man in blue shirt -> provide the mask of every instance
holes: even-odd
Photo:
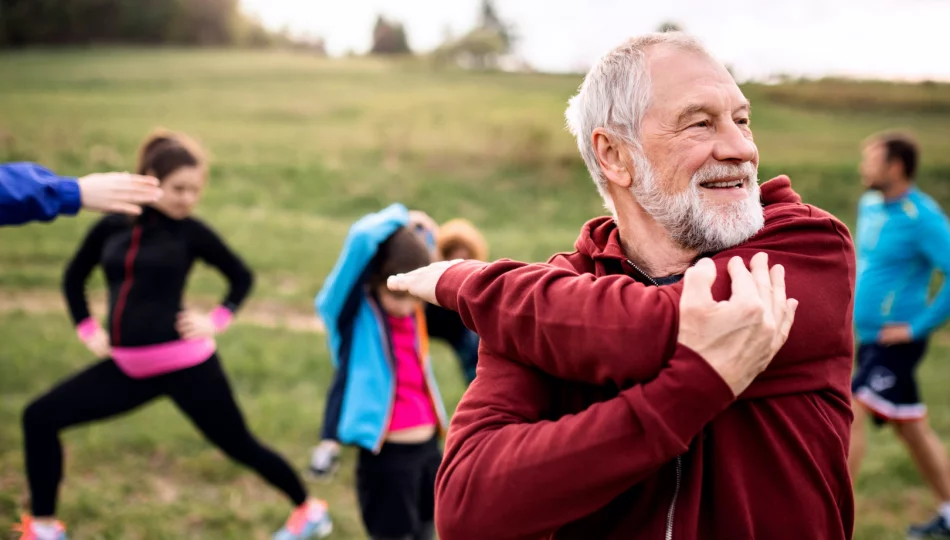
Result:
[[[136,214],[141,212],[140,205],[155,202],[160,198],[162,192],[156,178],[126,173],[96,173],[79,178],[59,176],[47,169],[32,163],[21,162],[0,164],[0,226],[21,224],[31,221],[50,221],[61,215],[75,215],[82,208],[102,212]]]
[[[937,516],[930,523],[909,527],[910,538],[950,538],[950,463],[944,446],[926,420],[926,408],[918,393],[915,371],[926,350],[928,338],[950,315],[950,287],[943,285],[932,300],[928,295],[933,271],[950,274],[950,228],[946,215],[933,199],[919,190],[913,182],[918,162],[918,147],[909,135],[897,133],[886,133],[869,138],[864,147],[860,171],[867,193],[860,199],[856,232],[857,268],[854,321],[859,342],[856,373],[852,385],[855,416],[849,457],[852,479],[856,478],[866,446],[865,428],[869,414],[878,426],[890,422],[901,440],[905,443],[916,466],[941,503]]]

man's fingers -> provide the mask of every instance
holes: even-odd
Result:
[[[772,292],[771,295],[771,303],[774,319],[777,323],[781,324],[785,315],[787,315],[786,306],[786,300],[785,271],[783,265],[777,264],[770,269],[769,274]]]
[[[744,262],[740,257],[736,256],[730,259],[727,267],[731,279],[732,293],[730,300],[743,298],[748,299],[756,299],[759,295],[756,284],[751,273],[746,267]]]
[[[134,185],[139,185],[145,187],[157,187],[160,183],[158,179],[154,177],[150,176],[126,173],[127,179]]]
[[[781,323],[780,330],[780,337],[782,346],[786,342],[793,324],[798,305],[798,301],[795,299],[787,299],[786,304],[786,312],[784,318]]]
[[[768,254],[761,252],[754,254],[750,262],[750,270],[760,299],[766,312],[768,317],[773,317],[772,304],[772,288],[770,274],[768,264]]]
[[[396,292],[404,292],[409,291],[409,280],[405,276],[405,274],[399,274],[391,276],[387,279],[387,286],[391,291]]]
[[[106,208],[106,212],[117,213],[121,213],[131,215],[140,215],[142,211],[141,206],[134,204],[122,202],[114,202]]]
[[[127,202],[130,202],[138,204],[143,204],[155,202],[161,198],[162,192],[160,188],[149,186],[130,186],[121,193],[121,198]]]
[[[717,274],[717,270],[715,265],[711,259],[705,258],[699,261],[687,270],[684,277],[684,285],[682,298],[687,301],[702,304],[712,303],[713,299],[711,289]]]

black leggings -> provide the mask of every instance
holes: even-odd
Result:
[[[168,395],[206,437],[233,459],[253,469],[267,481],[282,491],[297,505],[304,503],[307,496],[300,478],[283,458],[259,442],[248,430],[217,356],[213,355],[205,362],[186,369],[146,379],[135,379],[128,376],[109,358],[62,382],[28,406],[23,415],[26,466],[33,516],[54,516],[58,486],[62,478],[62,449],[58,434],[64,428],[125,413],[163,395]]]

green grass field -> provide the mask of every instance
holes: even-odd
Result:
[[[288,53],[154,50],[86,50],[0,53],[0,161],[37,160],[67,175],[106,169],[133,170],[137,144],[155,125],[185,131],[199,138],[212,152],[212,182],[199,211],[249,262],[258,274],[257,287],[243,319],[219,341],[223,358],[252,429],[302,469],[317,438],[324,395],[331,373],[323,335],[257,324],[274,313],[310,317],[312,299],[332,265],[350,222],[395,200],[427,211],[439,220],[467,216],[486,232],[494,256],[538,261],[571,246],[581,223],[600,212],[600,202],[562,120],[565,103],[582,79],[578,76],[482,74],[431,70],[421,62],[335,61]],[[287,506],[278,494],[209,447],[167,401],[162,401],[131,416],[66,432],[67,461],[60,513],[78,539],[265,538],[286,516]],[[762,157],[761,178],[785,172],[806,200],[830,210],[850,224],[860,191],[856,174],[859,141],[876,130],[897,127],[914,129],[923,142],[922,186],[950,206],[950,88],[830,83],[783,87],[749,86],[743,89],[754,104],[753,127]],[[29,399],[92,360],[75,339],[57,294],[62,269],[94,217],[84,216],[50,224],[0,230],[0,529],[5,532],[27,504],[18,417]],[[929,516],[933,502],[898,442],[887,432],[874,433],[865,469],[858,480],[857,539],[899,539],[906,522]],[[950,332],[936,338],[920,376],[936,430],[950,443],[950,368]],[[339,538],[363,538],[352,488],[352,454],[347,454],[342,474],[330,484],[310,483],[314,493],[330,500]],[[449,406],[454,408],[464,388],[452,353],[436,346],[434,362]],[[190,298],[207,305],[224,289],[219,277],[201,267],[190,282]],[[91,289],[101,291],[101,277],[94,277]]]

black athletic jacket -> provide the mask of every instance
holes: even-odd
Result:
[[[106,216],[92,227],[65,272],[63,286],[71,317],[76,325],[90,316],[85,293],[85,282],[97,264],[102,264],[108,288],[109,319],[106,331],[110,334],[112,346],[140,346],[164,343],[181,339],[175,328],[176,316],[182,309],[182,299],[187,277],[195,260],[200,258],[220,270],[229,282],[229,290],[222,304],[234,313],[252,288],[253,275],[241,259],[229,249],[215,232],[196,218],[175,220],[154,209],[146,208],[138,218],[116,215]]]

